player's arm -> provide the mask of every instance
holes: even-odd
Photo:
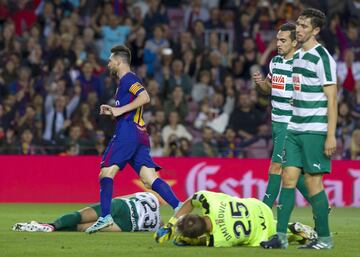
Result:
[[[333,84],[329,85],[325,85],[324,88],[324,92],[327,98],[328,127],[326,141],[325,140],[324,153],[329,157],[336,152],[336,139],[335,135],[337,120],[337,116],[338,112],[337,107],[337,88],[336,84]]]
[[[266,94],[270,94],[271,92],[271,83],[269,79],[267,78],[263,79],[261,73],[258,71],[257,71],[253,74],[252,78],[256,85],[261,91],[262,92]]]
[[[150,98],[146,90],[143,90],[133,101],[126,105],[119,107],[114,107],[107,105],[101,105],[100,108],[100,114],[109,115],[111,115],[115,117],[121,116],[123,114],[138,108],[150,102]]]

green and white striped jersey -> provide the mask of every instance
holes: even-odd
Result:
[[[292,74],[294,90],[293,97],[293,115],[288,126],[288,130],[298,132],[322,134],[326,134],[327,132],[328,121],[327,114],[327,98],[324,93],[323,87],[326,85],[336,84],[336,64],[333,58],[323,46],[318,44],[307,52],[300,49],[296,51],[293,57],[293,70]]]
[[[292,107],[290,103],[292,96],[293,87],[292,84],[292,69],[293,59],[286,60],[282,56],[278,55],[273,57],[269,65],[269,73],[266,77],[271,81],[272,87],[271,93],[272,113],[272,121],[277,122],[285,123],[289,123],[290,119],[292,115]]]

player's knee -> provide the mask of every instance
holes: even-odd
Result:
[[[152,189],[152,184],[146,183],[144,183],[145,188],[148,189]]]
[[[295,188],[297,183],[297,178],[287,173],[283,173],[282,176],[282,187],[287,188]]]
[[[99,174],[99,178],[101,179],[105,177],[107,177],[114,178],[118,170],[118,168],[114,166],[110,166],[112,167],[102,168]]]
[[[140,178],[144,185],[147,189],[151,189],[152,187],[153,182],[158,178],[158,176],[155,171],[154,169],[150,169],[150,168],[143,167],[140,172]]]
[[[324,188],[321,176],[305,176],[305,184],[308,190],[310,196],[316,195],[317,193],[321,192]]]
[[[280,163],[272,163],[270,164],[269,173],[272,174],[276,174],[280,175],[282,171],[282,167]]]

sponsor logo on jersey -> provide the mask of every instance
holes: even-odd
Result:
[[[301,85],[300,76],[297,74],[293,74],[293,78],[292,76],[293,82],[293,87],[295,91],[301,91]]]
[[[283,90],[285,89],[286,81],[286,76],[282,75],[273,74],[272,79],[272,88],[277,89]]]

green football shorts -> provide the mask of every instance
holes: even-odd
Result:
[[[272,162],[281,164],[283,161],[284,150],[286,134],[287,132],[287,123],[273,122],[272,123],[272,133],[273,145]]]
[[[297,167],[302,169],[306,173],[316,174],[321,173],[330,173],[331,169],[331,162],[329,157],[324,154],[324,146],[326,138],[326,135],[316,134],[299,133],[295,133],[291,131],[288,131],[285,143],[285,154],[284,158],[283,167]]]

